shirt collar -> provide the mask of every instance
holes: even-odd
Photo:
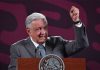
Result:
[[[40,45],[39,44],[35,42],[32,38],[31,36],[30,38],[32,42],[35,46],[36,48]],[[41,44],[45,47],[45,43]]]

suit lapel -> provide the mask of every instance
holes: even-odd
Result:
[[[29,37],[26,41],[26,43],[25,47],[27,51],[30,55],[31,57],[35,57],[35,51],[36,49],[30,38]]]
[[[46,50],[46,55],[54,53],[53,52],[53,50],[52,52],[53,48],[51,48],[51,46],[46,42],[45,46]]]

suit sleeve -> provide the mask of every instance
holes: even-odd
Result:
[[[76,53],[77,52],[78,52],[89,46],[88,40],[85,28],[85,25],[84,27],[83,23],[81,27],[76,27],[75,25],[74,29],[75,27],[75,36],[76,34],[75,40],[67,40],[69,41],[64,40],[64,42],[65,50],[68,56]]]
[[[8,67],[8,70],[16,70],[17,60],[15,60],[19,57],[20,57],[18,53],[18,49],[17,51],[16,46],[12,45],[10,48],[10,55],[11,53],[10,58],[10,63]]]

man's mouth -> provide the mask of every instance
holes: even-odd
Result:
[[[45,36],[39,36],[39,38],[44,39],[47,37]]]
[[[41,40],[45,40],[47,37],[46,33],[45,35],[39,35],[39,37]]]

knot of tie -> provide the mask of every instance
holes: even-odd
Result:
[[[40,58],[45,56],[46,55],[44,46],[43,45],[39,45],[37,48],[37,52],[40,57]]]
[[[44,49],[44,46],[42,45],[38,45],[37,49]]]

